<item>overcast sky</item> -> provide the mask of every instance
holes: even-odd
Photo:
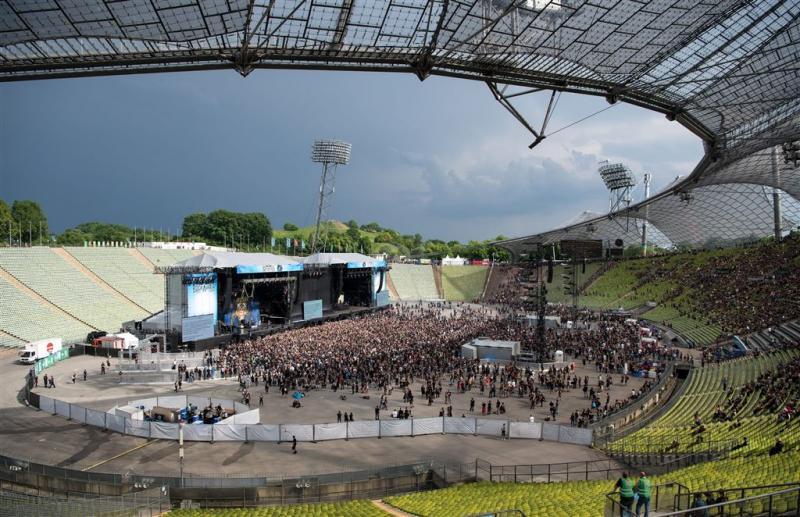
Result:
[[[550,137],[532,151],[526,147],[533,139],[493,98],[484,83],[436,77],[420,82],[414,75],[334,72],[254,71],[247,79],[228,71],[38,81],[0,84],[0,197],[6,201],[28,198],[41,201],[54,231],[95,220],[176,231],[187,213],[217,209],[264,212],[276,227],[288,221],[301,225],[312,224],[320,170],[308,159],[312,141],[317,137],[345,139],[353,144],[352,162],[339,170],[332,219],[374,221],[406,233],[421,233],[424,237],[463,240],[522,235],[558,226],[583,210],[604,211],[608,196],[596,171],[599,160],[626,161],[637,173],[652,172],[655,190],[691,170],[702,154],[700,140],[662,115],[621,104]],[[550,124],[551,132],[608,106],[603,99],[564,94]],[[538,125],[547,94],[519,98],[522,111]]]

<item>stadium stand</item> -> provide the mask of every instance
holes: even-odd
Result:
[[[135,248],[140,252],[155,266],[168,266],[180,261],[185,260],[194,256],[193,250],[175,249],[168,249],[144,247]]]
[[[306,504],[266,507],[249,509],[183,510],[174,510],[168,513],[173,517],[200,517],[204,516],[215,517],[335,517],[343,516],[354,517],[384,517],[390,515],[377,507],[369,501],[359,500],[347,502]]]
[[[0,251],[0,267],[41,296],[79,320],[97,329],[109,331],[119,330],[121,322],[143,318],[148,313],[131,303],[125,303],[123,298],[116,296],[76,269],[51,249],[43,247],[31,248],[7,248]]]
[[[683,453],[701,450],[710,442],[734,450],[736,455],[767,451],[779,437],[788,449],[796,448],[800,443],[800,420],[794,414],[795,402],[800,395],[800,386],[795,384],[794,389],[784,389],[789,380],[781,378],[799,367],[800,350],[795,349],[728,361],[693,370],[686,389],[678,402],[652,424],[608,445],[607,452],[668,453]],[[786,417],[787,405],[792,408]]]
[[[152,269],[146,267],[132,255],[131,250],[124,248],[103,248],[72,247],[64,249],[104,281],[138,305],[153,313],[157,312],[164,308],[164,284],[162,276],[154,273]]]
[[[12,340],[0,334],[0,346],[22,346],[26,342],[49,338],[60,337],[66,342],[83,341],[92,328],[85,324],[51,307],[47,306],[24,293],[0,277],[0,298],[3,302],[0,306],[0,322],[2,322],[2,332],[11,334]]]
[[[439,299],[433,274],[433,268],[429,265],[417,265],[393,263],[391,266],[390,275],[394,286],[401,300],[432,300]]]
[[[614,480],[524,484],[479,482],[432,491],[386,498],[388,503],[402,510],[419,516],[458,517],[488,513],[511,509],[519,509],[529,516],[539,516],[592,517],[603,514],[605,495],[613,490]],[[751,456],[705,463],[681,469],[651,478],[653,485],[675,481],[685,486],[691,491],[713,491],[728,488],[762,486],[800,482],[800,470],[795,467],[800,461],[800,452],[794,451],[772,456]],[[796,509],[797,502],[788,502],[787,511]],[[768,493],[771,489],[765,488],[750,493]],[[762,502],[757,501],[751,504],[762,506]]]
[[[486,280],[488,268],[484,266],[456,266],[444,265],[442,268],[442,280],[445,299],[453,301],[473,301],[479,299],[483,291]]]
[[[567,274],[568,269],[561,264],[554,267],[553,281],[548,287],[548,301],[555,303],[571,303],[571,295],[564,293],[564,287],[565,283],[562,275]],[[596,272],[600,270],[604,263],[602,262],[586,262],[585,273],[582,263],[577,264],[577,283],[580,292],[585,284],[586,284],[592,279]]]
[[[745,337],[744,341],[749,348],[754,351],[765,352],[794,346],[800,342],[800,320],[792,321],[776,327],[770,327],[753,333]]]

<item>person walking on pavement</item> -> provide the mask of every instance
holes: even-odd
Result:
[[[292,437],[292,452],[293,454],[297,454],[297,442],[296,437],[294,434]]]

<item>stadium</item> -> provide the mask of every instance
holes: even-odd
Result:
[[[482,83],[539,151],[556,132],[549,126],[562,94],[582,94],[660,114],[702,144],[701,160],[662,188],[635,201],[630,193],[639,180],[623,163],[600,163],[599,172],[610,196],[607,212],[584,211],[558,227],[464,246],[403,235],[378,225],[341,224],[330,219],[336,171],[350,163],[350,143],[317,139],[310,159],[322,169],[314,225],[273,230],[263,214],[205,213],[185,217],[181,236],[139,228],[120,237],[94,238],[89,224],[51,241],[28,201],[0,208],[0,268],[0,515],[471,516],[800,515],[800,72],[800,3],[796,0],[629,0],[315,1],[0,0],[0,82],[28,85],[90,77],[231,70],[245,77],[267,69],[396,73]],[[526,113],[519,99],[544,93],[543,111]],[[16,172],[0,155],[2,184]]]

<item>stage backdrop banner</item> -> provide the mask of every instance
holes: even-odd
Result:
[[[249,441],[272,442],[279,442],[279,425],[274,425],[259,424],[257,425],[247,425],[247,433]]]
[[[412,431],[412,421],[409,419],[394,419],[390,420],[380,420],[380,437],[406,436],[410,436]]]
[[[447,434],[475,434],[476,430],[476,420],[473,418],[445,417],[444,424],[444,432]]]
[[[380,429],[380,421],[357,421],[348,423],[348,438],[355,438],[378,437]]]
[[[539,439],[541,436],[542,424],[537,422],[533,423],[527,422],[511,422],[509,437],[512,438]]]
[[[105,418],[106,413],[97,410],[87,409],[86,412],[86,423],[89,425],[100,428],[105,428]]]
[[[313,441],[313,425],[301,424],[283,424],[280,426],[281,432],[281,441],[286,442],[291,442],[294,435],[298,442],[304,442]]]
[[[542,425],[542,439],[548,441],[558,441],[559,433],[559,425],[545,422]]]
[[[559,435],[558,442],[582,445],[591,445],[592,439],[592,430],[590,429],[566,426],[562,425],[559,430]]]
[[[476,426],[476,434],[501,437],[502,426],[507,425],[507,421],[503,420],[478,419]],[[508,428],[506,426],[506,432],[508,432]]]
[[[314,434],[315,440],[320,441],[324,440],[345,439],[347,436],[347,423],[327,423],[325,424],[314,424]]]
[[[50,397],[40,396],[39,401],[39,408],[43,411],[50,413],[55,413],[55,403],[54,399],[48,398]]]
[[[430,418],[415,418],[413,421],[413,435],[416,436],[421,435],[443,433],[443,417],[432,417]]]

